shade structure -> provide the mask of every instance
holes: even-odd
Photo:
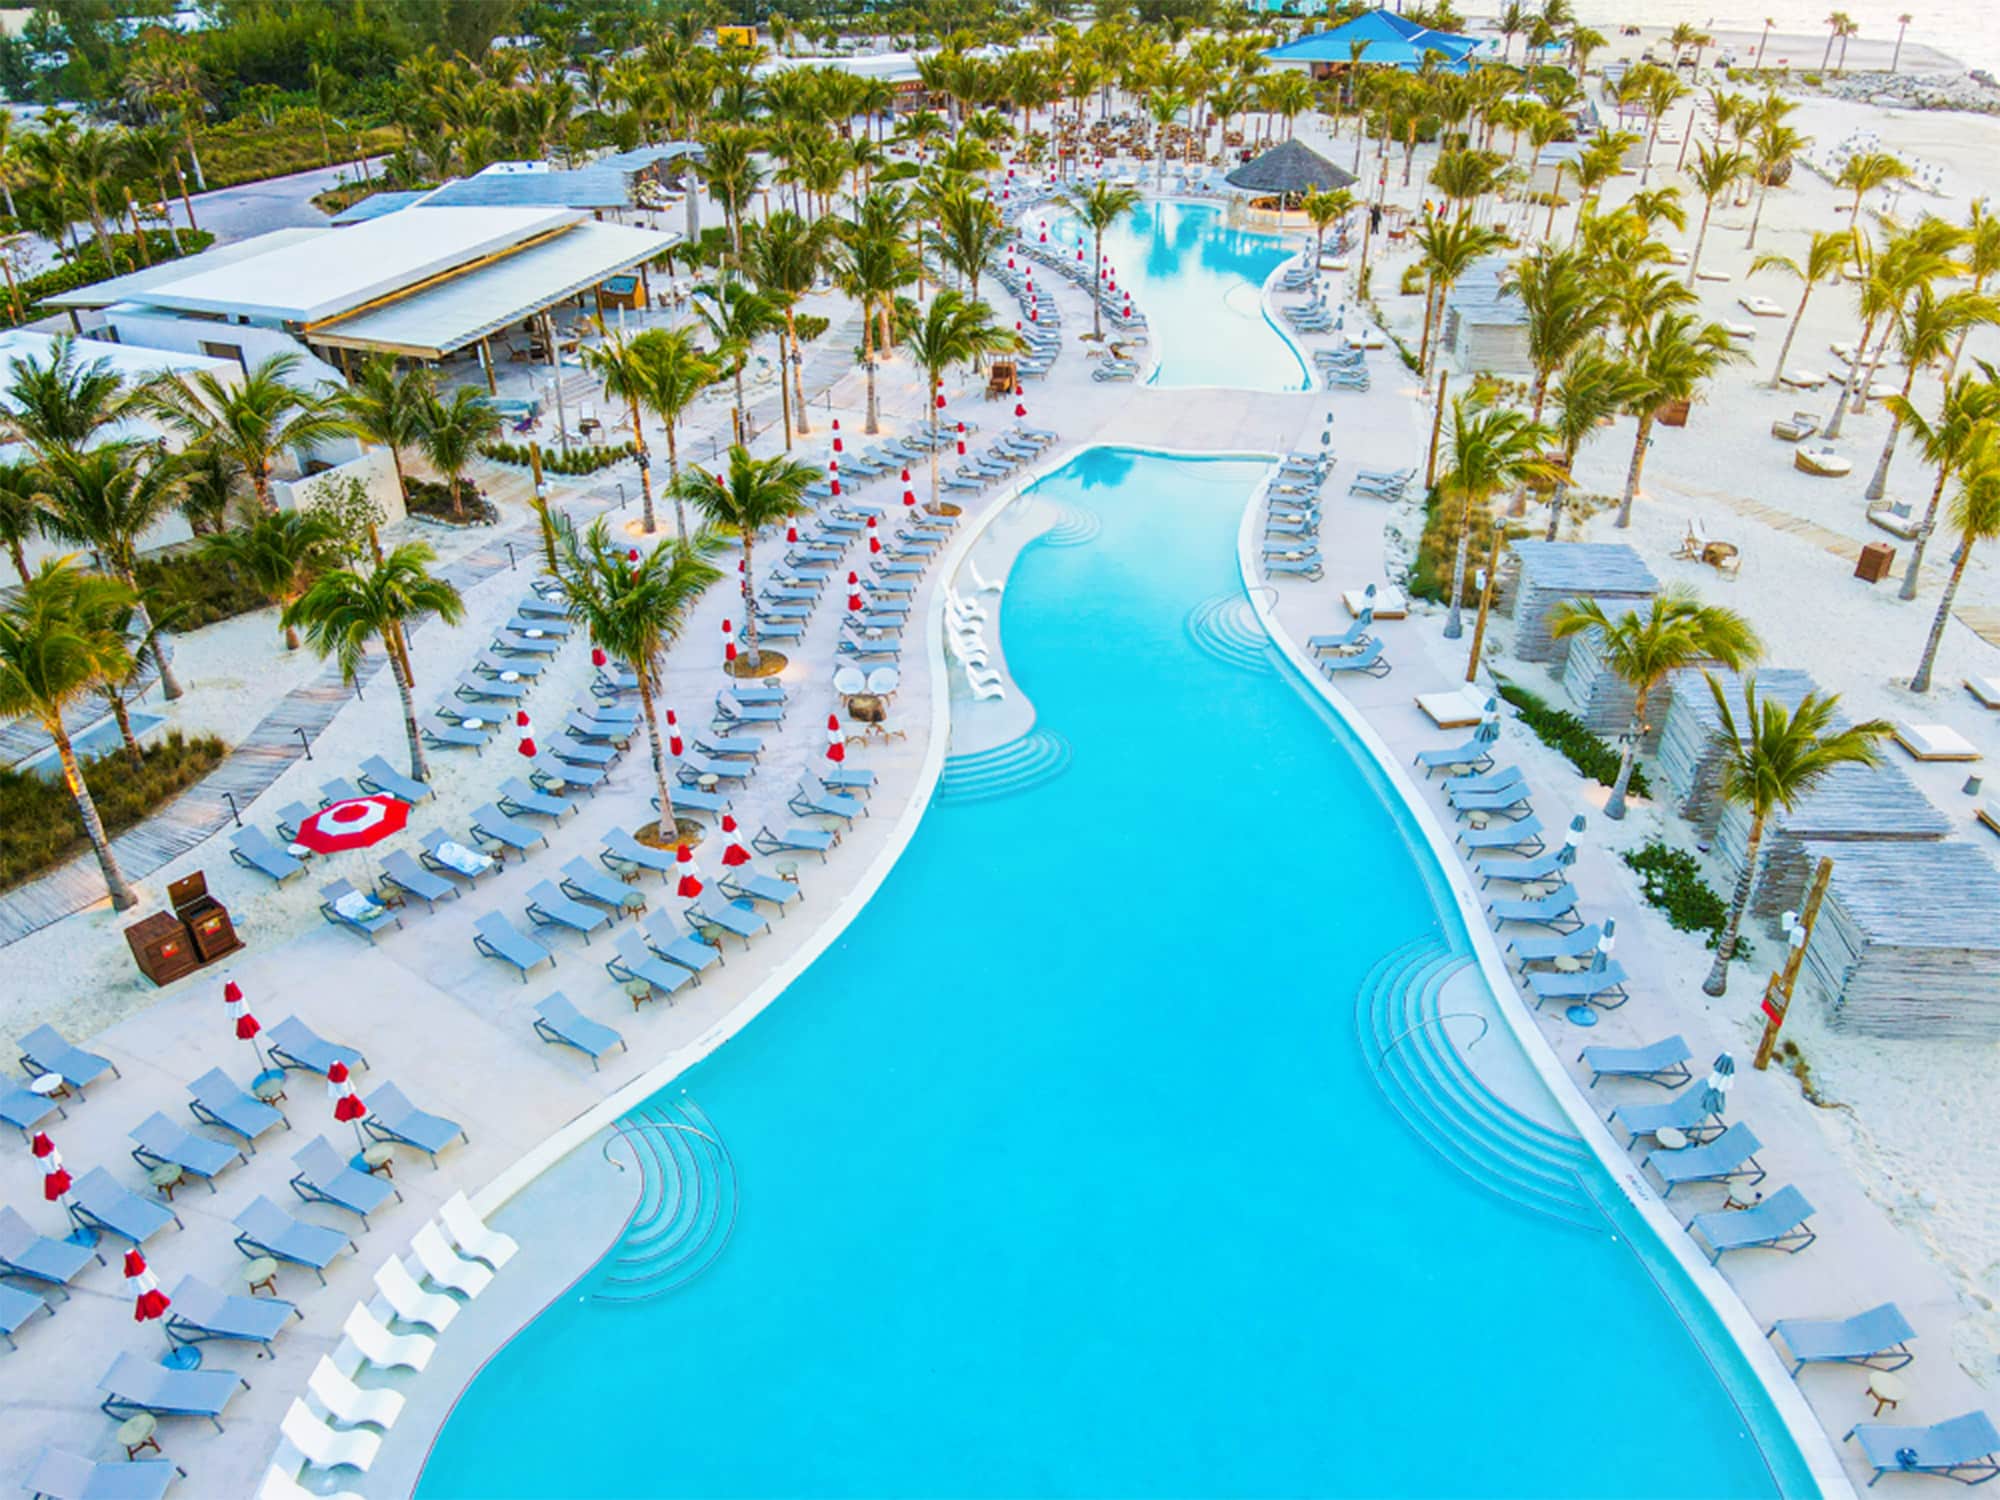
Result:
[[[305,819],[299,826],[294,841],[313,851],[328,854],[367,847],[403,829],[407,823],[409,805],[393,797],[378,794],[338,801]]]
[[[1226,180],[1230,186],[1254,193],[1295,196],[1315,191],[1330,191],[1353,186],[1357,178],[1296,140],[1283,141],[1227,175]]]

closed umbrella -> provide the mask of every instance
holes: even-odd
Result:
[[[67,1197],[73,1184],[71,1176],[65,1168],[60,1154],[50,1137],[44,1132],[39,1132],[32,1138],[31,1149],[44,1173],[44,1201],[61,1204],[67,1210]]]
[[[837,715],[830,712],[827,722],[827,732],[828,742],[825,752],[825,758],[836,763],[843,762],[845,757],[845,741],[840,729]]]
[[[1702,1100],[1704,1109],[1719,1118],[1725,1111],[1727,1095],[1734,1086],[1736,1067],[1732,1054],[1725,1051],[1718,1055],[1714,1062],[1710,1073],[1704,1081]]]
[[[704,888],[693,852],[689,845],[683,843],[678,846],[676,856],[676,870],[677,880],[675,894],[681,899],[691,901],[699,897]]]
[[[669,753],[677,758],[683,754],[683,741],[680,733],[676,715],[672,708],[665,711],[669,738]]]
[[[536,744],[532,734],[530,718],[526,710],[516,712],[516,725],[522,731],[517,746],[518,753],[527,759],[533,760],[537,753]]]
[[[250,1010],[239,984],[231,979],[224,986],[224,1000],[236,1039],[250,1041],[258,1059],[260,1075],[269,1068],[257,1039],[262,1027]]]
[[[136,1246],[125,1253],[123,1270],[128,1292],[134,1297],[134,1321],[141,1322],[162,1318],[170,1305],[170,1300],[160,1289],[157,1279],[150,1270],[141,1251]]]
[[[750,862],[752,857],[750,852],[743,844],[738,826],[732,815],[725,813],[721,820],[721,834],[722,848],[719,861],[726,868],[735,868]]]
[[[367,1107],[353,1087],[347,1065],[337,1059],[329,1067],[326,1073],[328,1098],[333,1101],[333,1116],[338,1121],[350,1123],[354,1126],[359,1148],[364,1152],[367,1144],[360,1122],[367,1113]],[[364,1161],[362,1169],[368,1170]]]
[[[732,620],[725,619],[721,626],[724,636],[724,657],[726,666],[734,663],[737,657],[737,650]]]
[[[838,418],[832,420],[832,452],[838,454],[843,451],[843,443],[840,433],[840,423]]]

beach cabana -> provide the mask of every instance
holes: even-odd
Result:
[[[1833,860],[1832,876],[1801,965],[1798,988],[1825,1005],[1830,1021],[1840,1029],[1885,1038],[2000,1040],[2000,873],[1977,848],[1958,841],[1806,844],[1802,852],[1808,864],[1824,854]]]
[[[1702,669],[1690,668],[1670,674],[1664,686],[1668,701],[1655,715],[1659,727],[1652,765],[1671,805],[1692,824],[1702,839],[1712,838],[1721,809],[1719,787],[1724,750],[1715,738],[1722,720]],[[1813,678],[1803,671],[1767,668],[1756,673],[1759,698],[1794,709],[1806,694],[1819,690]],[[1745,711],[1740,674],[1727,669],[1713,669],[1713,675],[1723,689],[1733,717],[1741,728]]]
[[[1280,142],[1226,176],[1227,184],[1256,197],[1276,198],[1281,206],[1295,206],[1305,194],[1318,191],[1331,191],[1352,186],[1357,180],[1354,176],[1294,139]]]
[[[1308,32],[1293,41],[1264,51],[1263,57],[1271,66],[1307,70],[1316,78],[1345,72],[1355,65],[1354,47],[1360,46],[1359,66],[1394,67],[1409,71],[1421,69],[1427,55],[1436,54],[1443,70],[1465,72],[1480,40],[1463,34],[1433,30],[1386,9],[1376,9],[1326,29]]]
[[[1459,371],[1522,375],[1533,372],[1528,343],[1528,313],[1524,302],[1508,282],[1509,262],[1503,257],[1492,255],[1472,264],[1447,294],[1444,302],[1441,345]]]
[[[1514,651],[1523,660],[1562,663],[1571,643],[1551,636],[1548,615],[1559,602],[1580,598],[1597,599],[1611,615],[1649,600],[1658,593],[1658,582],[1637,552],[1627,545],[1611,543],[1572,543],[1525,540],[1514,543],[1510,551],[1520,566],[1504,605],[1515,624]]]
[[[1892,764],[1876,766],[1845,765],[1837,767],[1791,811],[1774,813],[1767,823],[1762,844],[1762,873],[1752,901],[1752,912],[1768,919],[1801,903],[1814,865],[1808,846],[1829,843],[1842,847],[1941,841],[1952,831],[1951,821],[1931,803],[1909,777]],[[1744,865],[1750,815],[1740,805],[1723,806],[1714,835],[1714,849],[1735,879]],[[1944,892],[1932,892],[1934,903]]]
[[[1631,726],[1635,697],[1632,687],[1608,667],[1605,661],[1603,633],[1595,628],[1571,639],[1564,662],[1562,684],[1576,715],[1594,731],[1608,736],[1621,733]],[[1663,692],[1655,691],[1649,711],[1654,723],[1654,733],[1650,738],[1656,741],[1665,704]]]

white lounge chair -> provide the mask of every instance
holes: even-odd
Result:
[[[2000,677],[1973,676],[1963,679],[1963,684],[1971,695],[1985,708],[1991,710],[2000,710]]]
[[[443,1203],[439,1216],[446,1232],[462,1254],[483,1261],[496,1270],[504,1266],[517,1253],[519,1246],[511,1237],[489,1228],[473,1209],[462,1190]]]
[[[404,1368],[422,1372],[435,1350],[436,1340],[421,1334],[394,1334],[382,1325],[365,1305],[357,1304],[349,1313],[342,1330],[369,1363],[382,1368]]]
[[[364,1389],[340,1372],[329,1358],[322,1356],[308,1378],[308,1390],[331,1414],[335,1420],[349,1427],[366,1424],[386,1429],[394,1425],[405,1405],[405,1397],[399,1392],[383,1389]]]
[[[1928,762],[1949,761],[1974,761],[1981,758],[1982,752],[1969,740],[1948,726],[1934,723],[1921,724],[1898,720],[1893,725],[1893,737],[1915,760]]]
[[[374,1283],[389,1303],[396,1317],[404,1322],[429,1328],[435,1333],[441,1333],[457,1315],[460,1305],[449,1297],[423,1289],[398,1257],[392,1256],[375,1272]]]
[[[381,1447],[381,1437],[369,1432],[336,1430],[312,1413],[303,1401],[295,1398],[280,1423],[281,1434],[316,1468],[350,1467],[364,1472],[371,1466]]]
[[[426,1276],[441,1287],[460,1292],[469,1299],[478,1296],[491,1282],[492,1273],[482,1265],[462,1258],[447,1245],[436,1225],[427,1223],[413,1238],[412,1247]]]

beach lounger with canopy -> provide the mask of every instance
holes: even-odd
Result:
[[[483,1261],[495,1270],[502,1268],[518,1253],[519,1245],[512,1237],[491,1228],[481,1219],[462,1190],[453,1194],[440,1208],[439,1220],[448,1236],[461,1254],[475,1260]]]
[[[779,833],[765,825],[752,840],[752,848],[761,853],[813,852],[818,854],[824,863],[827,852],[838,840],[838,835],[826,830],[796,827],[790,827]]]
[[[278,848],[255,826],[245,826],[231,835],[230,854],[233,861],[246,868],[254,870],[279,884],[303,872],[305,866],[303,862],[286,851]]]
[[[338,1230],[300,1221],[262,1193],[234,1217],[238,1232],[233,1242],[246,1257],[268,1256],[281,1262],[305,1266],[314,1270],[323,1286],[325,1282],[324,1270],[342,1250],[359,1249],[351,1238]]]
[[[334,1062],[338,1061],[353,1069],[367,1069],[366,1055],[356,1048],[329,1042],[319,1036],[313,1028],[297,1016],[288,1016],[265,1033],[269,1053],[273,1061],[285,1069],[311,1072],[324,1077]]]
[[[1908,1365],[1914,1358],[1907,1342],[1916,1332],[1897,1305],[1891,1301],[1842,1319],[1779,1319],[1766,1333],[1781,1338],[1794,1359],[1794,1376],[1808,1363],[1843,1363],[1892,1372]]]
[[[51,1447],[42,1449],[30,1465],[20,1487],[39,1500],[162,1500],[181,1471],[173,1462],[161,1459],[99,1462]]]
[[[626,829],[614,828],[604,834],[600,861],[615,872],[625,869],[644,870],[659,874],[664,878],[674,869],[676,853],[643,845]]]
[[[588,946],[591,932],[610,923],[611,917],[599,907],[584,905],[562,892],[551,882],[544,880],[529,889],[526,913],[532,923],[539,926],[559,926],[580,934]]]
[[[338,879],[322,887],[319,909],[323,918],[331,924],[345,927],[366,937],[372,945],[376,934],[390,926],[401,928],[401,918],[373,893],[359,891],[346,879]]]
[[[1763,1181],[1768,1174],[1754,1158],[1762,1144],[1746,1123],[1738,1121],[1709,1143],[1677,1150],[1655,1149],[1642,1158],[1641,1167],[1651,1166],[1664,1184],[1664,1195],[1669,1196],[1675,1187],[1688,1183],[1721,1182],[1744,1178],[1753,1183]]]
[[[1603,1077],[1627,1077],[1670,1087],[1687,1082],[1692,1076],[1687,1063],[1692,1054],[1684,1038],[1677,1034],[1639,1047],[1590,1046],[1583,1049],[1578,1058],[1592,1073],[1591,1088]]]
[[[669,963],[655,955],[638,932],[627,930],[618,939],[615,956],[605,962],[606,972],[616,981],[626,986],[635,1011],[643,1000],[657,996],[670,998],[681,988],[695,980],[694,973],[680,965]],[[648,993],[639,993],[638,985],[648,986]]]
[[[157,1417],[205,1417],[222,1431],[220,1419],[230,1399],[248,1384],[235,1372],[206,1370],[184,1371],[170,1369],[143,1357],[128,1352],[119,1354],[97,1387],[106,1394],[99,1407],[116,1422],[141,1412]]]
[[[1720,1132],[1719,1114],[1712,1108],[1713,1097],[1706,1084],[1689,1084],[1663,1103],[1626,1105],[1613,1110],[1607,1118],[1609,1122],[1623,1127],[1628,1133],[1629,1143],[1667,1128],[1678,1130],[1691,1141],[1698,1143]]]
[[[358,1304],[349,1311],[341,1330],[370,1364],[386,1369],[401,1368],[421,1372],[435,1351],[436,1339],[420,1334],[395,1334],[385,1327],[365,1304]]]
[[[44,1298],[35,1293],[0,1284],[0,1337],[4,1337],[9,1347],[18,1349],[15,1336],[35,1314],[53,1315],[54,1309]]]
[[[723,962],[721,949],[693,934],[678,932],[669,912],[655,912],[641,924],[646,944],[656,955],[697,975]]]
[[[382,1439],[375,1433],[358,1430],[337,1431],[313,1414],[301,1399],[294,1398],[280,1422],[280,1434],[316,1468],[350,1467],[364,1472],[371,1466],[380,1450]]]
[[[364,1424],[385,1428],[392,1427],[404,1409],[405,1397],[395,1390],[362,1388],[342,1372],[323,1354],[308,1377],[307,1390],[325,1407],[336,1421],[350,1428]]]
[[[1924,1474],[1952,1479],[1969,1485],[1982,1484],[2000,1474],[2000,1435],[1987,1413],[1977,1410],[1927,1426],[1894,1425],[1869,1422],[1857,1424],[1845,1435],[1848,1440],[1858,1439],[1875,1476],[1869,1481],[1869,1488],[1885,1473]]]
[[[20,1042],[20,1063],[33,1077],[54,1074],[79,1093],[108,1072],[115,1077],[122,1077],[115,1064],[106,1057],[69,1044],[52,1025],[42,1024],[31,1031]]]
[[[1497,899],[1488,904],[1488,911],[1496,923],[1510,922],[1551,927],[1559,931],[1567,931],[1583,924],[1576,912],[1579,897],[1572,886],[1566,883],[1545,896],[1523,899]]]
[[[425,1224],[412,1238],[412,1249],[424,1274],[438,1286],[460,1293],[469,1299],[477,1297],[492,1283],[493,1272],[485,1266],[462,1257],[448,1245],[436,1224]]]
[[[214,1340],[259,1344],[266,1352],[289,1319],[301,1316],[295,1304],[279,1299],[224,1294],[193,1275],[185,1275],[170,1295],[170,1310],[164,1326],[168,1339],[178,1347]]]
[[[521,982],[526,983],[528,972],[542,962],[556,963],[554,955],[539,943],[517,931],[503,914],[496,911],[483,914],[476,920],[474,941],[476,950],[486,956],[509,963],[517,969]]]
[[[364,1130],[378,1139],[405,1145],[426,1152],[435,1167],[437,1155],[455,1140],[469,1139],[458,1122],[417,1109],[394,1083],[384,1083],[365,1099],[369,1112],[362,1120]]]
[[[102,1166],[93,1168],[72,1186],[68,1213],[77,1226],[112,1235],[139,1246],[171,1224],[178,1229],[184,1227],[177,1214],[157,1201],[143,1197],[118,1184]]]
[[[458,888],[446,879],[423,868],[409,851],[399,849],[386,854],[381,863],[380,883],[402,892],[408,897],[425,900],[428,909],[434,911],[436,902],[458,894]]]
[[[460,1304],[445,1295],[427,1291],[421,1287],[399,1257],[391,1256],[375,1273],[374,1282],[389,1303],[396,1319],[441,1333],[458,1314]]]
[[[401,1202],[402,1195],[392,1182],[372,1173],[353,1168],[323,1135],[307,1143],[294,1153],[293,1162],[299,1169],[288,1183],[303,1202],[318,1202],[352,1213],[361,1220],[365,1230],[370,1227],[368,1215],[382,1208],[392,1197]]]
[[[1784,441],[1796,443],[1813,436],[1819,431],[1819,419],[1815,413],[1804,411],[1795,411],[1791,417],[1773,420],[1770,430],[1772,435]]]
[[[625,1050],[627,1045],[621,1035],[611,1027],[583,1016],[560,990],[538,1002],[532,1024],[534,1030],[546,1043],[571,1047],[589,1057],[595,1070],[599,1067],[601,1057],[613,1047]]]
[[[281,1112],[241,1089],[219,1068],[210,1070],[187,1086],[191,1095],[190,1108],[198,1120],[240,1136],[255,1154],[254,1142],[259,1136],[276,1127],[291,1128]]]
[[[100,1258],[92,1248],[67,1240],[41,1236],[13,1207],[0,1207],[0,1273],[63,1288],[89,1263]]]
[[[187,1175],[201,1179],[214,1191],[213,1177],[223,1170],[246,1159],[240,1149],[196,1135],[173,1123],[162,1113],[156,1111],[127,1134],[136,1143],[130,1154],[139,1165],[149,1171],[163,1165],[177,1166]]]

